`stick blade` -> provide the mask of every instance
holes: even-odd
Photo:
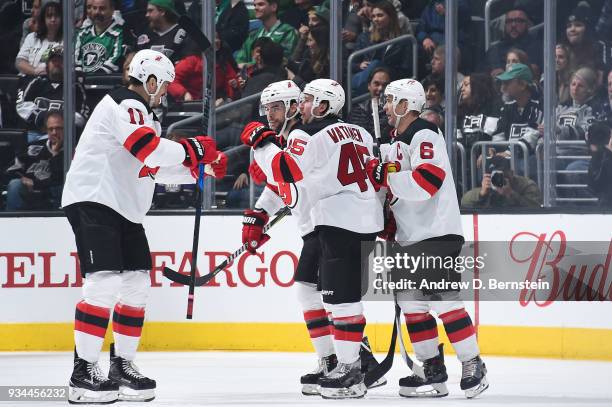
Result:
[[[184,285],[189,285],[190,281],[190,276],[175,271],[167,267],[166,266],[163,270],[163,275],[168,279],[174,282]]]
[[[201,52],[205,52],[211,47],[211,43],[201,30],[191,19],[184,15],[181,15],[178,20],[178,24],[185,30],[188,35],[199,47]]]

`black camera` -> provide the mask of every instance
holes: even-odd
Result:
[[[496,169],[495,165],[491,164],[489,167],[489,171],[491,174],[491,184],[496,187],[498,188],[502,188],[504,184],[504,172],[501,170]]]

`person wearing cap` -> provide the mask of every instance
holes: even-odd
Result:
[[[500,41],[493,45],[486,51],[486,55],[479,70],[490,72],[494,77],[502,72],[506,69],[506,56],[508,51],[512,48],[517,48],[526,52],[532,64],[538,67],[537,71],[542,73],[543,61],[543,41],[529,33],[529,29],[533,24],[527,11],[519,6],[515,6],[505,14],[504,36]]]
[[[609,54],[605,42],[596,39],[594,29],[595,23],[590,6],[585,2],[580,2],[567,19],[566,28],[566,42],[573,60],[579,67],[588,67],[598,72],[598,77],[601,78],[605,70],[612,62],[612,58]]]
[[[188,56],[200,53],[195,43],[188,37],[186,32],[177,24],[179,15],[174,0],[149,0],[146,12],[146,18],[149,24],[147,29],[137,37],[137,50],[148,49],[152,49],[161,52],[171,60],[175,64],[180,60]]]
[[[541,193],[536,183],[527,177],[515,175],[510,166],[509,160],[501,156],[497,155],[487,160],[481,187],[477,187],[467,192],[463,197],[461,201],[462,208],[497,208],[520,207],[529,207],[533,208],[541,206],[542,200]]]
[[[543,114],[542,107],[539,101],[533,97],[532,90],[533,75],[531,70],[527,65],[518,63],[511,65],[510,69],[497,76],[497,80],[501,81],[501,89],[505,103],[500,110],[498,123],[492,138],[493,141],[509,141],[518,140],[526,145],[529,156],[531,177],[535,175],[536,168],[535,161],[535,149],[541,136],[539,128],[543,121]],[[507,157],[511,156],[511,150],[509,149],[501,153]],[[513,149],[519,154],[519,158],[523,159],[521,149]],[[496,150],[502,150],[498,146]]]
[[[306,25],[302,24],[298,30],[298,40],[291,57],[291,60],[298,61],[302,61],[308,58],[310,53],[309,47],[306,46],[311,32],[314,28],[323,25],[329,27],[329,9],[318,6],[310,9],[307,13],[307,21]]]
[[[63,106],[63,46],[57,45],[49,50],[46,66],[47,75],[32,78],[19,88],[17,93],[16,110],[28,131],[28,142],[34,142],[44,136],[45,117],[48,111],[61,110]],[[76,89],[75,122],[78,128],[83,128],[90,110],[86,102],[86,97],[83,85],[77,81],[74,85]]]
[[[110,0],[90,0],[88,7],[88,13],[92,21],[92,25],[86,25],[77,32],[75,47],[75,69],[86,74],[107,74],[120,72],[124,55],[124,46],[126,42],[125,30],[122,21],[117,21],[114,16],[114,2]]]
[[[279,4],[279,0],[254,0],[255,17],[262,22],[263,26],[258,30],[251,32],[236,55],[235,59],[240,67],[254,63],[251,55],[252,45],[254,41],[261,37],[268,37],[283,47],[285,58],[290,58],[296,46],[298,38],[296,30],[288,24],[284,24],[278,19],[277,14]]]

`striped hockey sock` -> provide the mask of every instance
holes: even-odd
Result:
[[[117,303],[114,309],[113,316],[113,330],[116,354],[121,357],[128,360],[133,360],[137,350],[141,335],[144,322],[144,317],[145,311],[144,307],[133,307],[121,303]]]
[[[361,343],[366,322],[365,316],[361,314],[347,317],[333,317],[334,339],[334,343],[338,360],[340,363],[352,363],[358,359]]]
[[[104,339],[110,315],[110,309],[89,304],[83,300],[76,305],[75,317],[74,334],[76,350],[79,357],[91,363],[97,362]]]
[[[312,343],[319,358],[322,358],[330,355],[334,353],[334,345],[332,335],[332,325],[327,312],[325,309],[317,309],[315,310],[303,311],[304,318]]]
[[[408,313],[404,315],[409,336],[415,352],[417,359],[421,361],[432,358],[438,355],[438,338],[437,325],[436,321],[432,315],[427,312],[425,313]]]
[[[474,326],[470,317],[464,308],[455,310],[439,315],[440,319],[443,321],[446,333],[456,353],[459,360],[463,362],[467,361],[479,355],[479,349],[476,338]]]

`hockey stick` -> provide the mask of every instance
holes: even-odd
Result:
[[[212,85],[213,75],[210,67],[211,55],[214,51],[209,40],[195,23],[187,17],[183,15],[178,18],[178,24],[185,30],[187,34],[198,46],[206,59],[206,76],[203,100],[203,111],[202,126],[205,133],[208,129],[209,117],[209,111],[211,103],[210,96],[210,90]],[[198,186],[196,189],[196,210],[192,251],[192,261],[188,284],[189,288],[186,318],[192,320],[196,277],[200,224],[203,201],[204,177],[204,165],[200,163],[199,168]]]
[[[211,272],[205,275],[195,278],[195,286],[200,286],[204,285],[214,278],[219,272],[225,269],[225,267],[248,249],[248,243],[244,243],[241,247],[234,252]],[[189,275],[183,274],[166,267],[163,269],[163,275],[170,280],[184,285],[189,285],[191,280]],[[274,219],[264,226],[263,232],[265,233],[277,223],[290,213],[290,209],[286,206]]]
[[[401,329],[401,325],[397,325],[397,318],[401,311],[397,304],[395,310],[396,317],[394,320],[393,328],[391,336],[391,341],[386,357],[373,369],[369,371],[365,374],[364,383],[367,387],[374,383],[387,373],[391,368],[393,364],[394,358],[395,348],[397,336],[397,330]]]

